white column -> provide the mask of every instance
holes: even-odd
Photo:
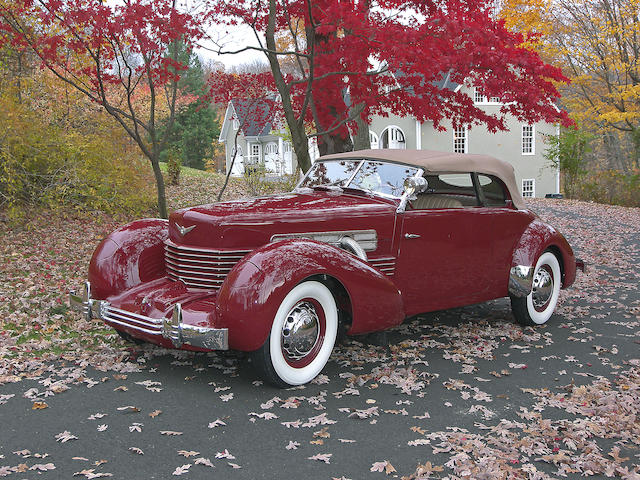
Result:
[[[283,139],[280,135],[278,138],[278,160],[279,158],[277,171],[278,175],[280,175],[284,174],[287,170],[286,165],[285,167],[284,145],[284,141]]]
[[[420,150],[421,148],[422,150],[421,131],[421,123],[420,121],[416,119],[415,122],[416,142],[416,149]]]

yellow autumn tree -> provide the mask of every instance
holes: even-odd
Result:
[[[558,0],[553,13],[556,31],[552,39],[565,72],[570,76],[572,83],[565,91],[563,102],[579,123],[590,125],[610,143],[608,149],[611,156],[609,167],[628,173],[640,168],[640,66],[639,62],[640,42],[640,0]],[[627,143],[631,149],[624,150]]]
[[[548,53],[552,45],[549,40],[549,36],[554,29],[551,13],[552,9],[552,4],[551,0],[504,0],[499,14],[509,29],[520,32],[524,35],[526,40],[523,46],[528,48],[532,48],[536,50],[540,53]]]

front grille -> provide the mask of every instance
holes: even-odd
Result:
[[[181,281],[190,287],[196,288],[215,289],[219,288],[232,268],[250,251],[238,250],[220,250],[181,246],[167,240],[165,244],[165,260],[167,273],[170,278]]]

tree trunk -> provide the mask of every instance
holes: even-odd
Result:
[[[308,139],[304,127],[303,121],[298,121],[295,116],[291,98],[291,93],[285,80],[281,70],[277,55],[273,52],[277,51],[275,36],[275,19],[277,7],[276,0],[269,0],[269,12],[268,23],[265,36],[268,51],[266,55],[270,65],[274,79],[276,87],[281,97],[284,116],[290,131],[292,140],[292,144],[296,155],[298,166],[306,173],[311,166],[311,161],[308,150]]]
[[[159,164],[159,154],[154,153],[153,158],[150,159],[152,164],[154,174],[157,188],[157,196],[159,216],[164,219],[168,219],[168,214],[166,202],[165,185],[163,176]]]
[[[319,137],[318,146],[319,152],[321,156],[338,153],[353,151],[353,144],[349,136],[344,137],[338,134],[324,134]]]
[[[633,143],[633,152],[631,162],[632,169],[640,170],[640,128],[636,128],[631,131],[631,136]]]
[[[353,137],[353,150],[361,150],[370,149],[371,147],[369,132],[369,126],[365,119],[363,119],[359,114],[356,119],[356,129],[355,133]]]

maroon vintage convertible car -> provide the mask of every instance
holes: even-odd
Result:
[[[232,349],[250,352],[264,378],[280,387],[308,383],[322,370],[331,355],[339,325],[351,336],[387,329],[416,314],[510,296],[515,319],[525,325],[544,324],[554,312],[560,288],[573,284],[577,267],[585,269],[561,234],[527,210],[516,186],[512,166],[487,156],[404,150],[370,150],[327,156],[318,160],[293,192],[261,198],[219,203],[178,210],[167,220],[149,219],[135,221],[113,232],[100,243],[91,260],[84,295],[70,295],[70,304],[92,318],[102,319],[126,338],[152,342],[166,347],[205,351]]]

